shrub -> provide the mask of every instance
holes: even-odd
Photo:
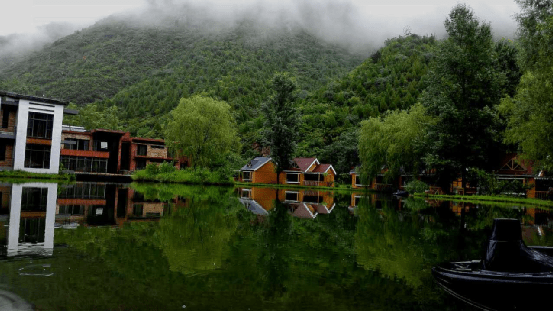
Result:
[[[176,169],[173,165],[172,163],[168,162],[163,162],[159,167],[159,173],[165,174],[168,173],[172,173],[172,172],[176,171]]]
[[[426,183],[425,183],[419,180],[415,180],[408,182],[404,187],[404,189],[410,193],[423,193],[430,188],[429,187]]]
[[[148,175],[153,176],[157,175],[159,172],[159,168],[157,164],[153,163],[150,163],[146,166],[145,170]]]

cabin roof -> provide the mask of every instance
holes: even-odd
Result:
[[[310,158],[294,158],[294,162],[296,163],[298,167],[301,171],[306,172],[314,163],[319,164],[319,162],[316,157],[312,157]]]
[[[271,160],[271,158],[269,157],[255,157],[255,158],[251,160],[244,166],[239,170],[244,171],[255,171],[260,168],[265,164]]]
[[[334,173],[336,176],[336,172],[334,169],[331,164],[320,164],[312,171],[315,173],[325,173],[329,170],[331,169]]]

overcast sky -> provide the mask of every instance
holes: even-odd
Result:
[[[356,29],[351,31],[358,36],[366,32],[376,36],[371,40],[379,40],[402,34],[407,25],[413,34],[443,34],[443,22],[451,8],[458,2],[463,2],[472,7],[478,17],[491,23],[496,36],[512,36],[517,26],[512,15],[520,10],[513,0],[468,0],[464,1],[450,0],[339,0],[335,1],[315,0],[0,0],[0,36],[15,33],[36,33],[47,24],[54,22],[72,23],[79,28],[89,26],[101,18],[118,13],[128,13],[141,10],[155,2],[162,6],[168,3],[198,3],[204,5],[209,4],[220,15],[231,15],[244,11],[250,7],[261,6],[282,9],[289,9],[293,12],[301,11],[300,5],[307,3],[317,5],[331,5],[340,11],[340,6],[347,7],[348,17],[340,28],[351,27]],[[328,16],[332,22],[341,20]]]

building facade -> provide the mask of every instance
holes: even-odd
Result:
[[[321,164],[317,158],[294,158],[293,165],[280,173],[278,180],[279,184],[285,184],[307,186],[325,186],[329,187],[334,186],[334,180],[336,173],[331,164]],[[277,183],[277,175],[275,171],[275,167],[270,157],[256,157],[241,168],[239,180],[242,182],[273,184]]]
[[[1,117],[0,130],[0,170],[19,170],[37,173],[55,173],[59,172],[61,136],[64,111],[67,103],[57,100],[0,91],[0,113]]]
[[[98,129],[87,131],[83,127],[63,126],[61,150],[61,163],[65,169],[77,172],[86,173],[118,174],[131,172],[145,168],[149,163],[155,163],[172,162],[176,167],[180,168],[187,165],[186,158],[176,158],[170,157],[166,146],[164,140],[160,139],[141,138],[131,137],[130,132],[112,130]]]

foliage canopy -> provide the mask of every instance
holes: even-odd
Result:
[[[199,95],[186,99],[181,99],[180,103],[171,113],[172,118],[166,128],[165,135],[171,149],[181,155],[186,155],[189,159],[190,163],[195,167],[210,167],[222,156],[228,152],[237,150],[238,143],[237,132],[235,122],[230,112],[230,107],[227,103],[203,96]]]

